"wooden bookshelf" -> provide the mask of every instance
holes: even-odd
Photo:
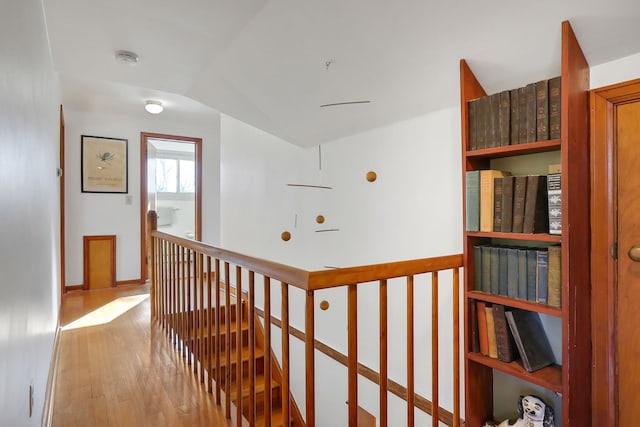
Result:
[[[492,159],[517,157],[529,154],[554,151],[559,152],[562,171],[562,235],[464,231],[465,303],[465,377],[466,427],[479,427],[487,420],[493,419],[494,369],[504,373],[561,394],[561,419],[556,419],[556,426],[591,426],[590,270],[589,235],[589,176],[588,113],[589,67],[569,22],[565,20],[562,24],[561,57],[561,138],[500,147],[469,150],[469,118],[468,101],[487,95],[465,60],[461,60],[461,120],[463,184],[467,171],[490,169]],[[474,245],[493,243],[497,240],[515,240],[524,245],[538,246],[542,243],[561,244],[561,269],[562,307],[558,308],[499,295],[488,294],[474,289]],[[536,312],[560,318],[561,329],[562,365],[555,365],[530,373],[526,371],[518,361],[506,363],[472,351],[472,306],[476,301],[483,301]]]

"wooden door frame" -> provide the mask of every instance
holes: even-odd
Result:
[[[148,278],[147,259],[147,212],[148,200],[147,177],[147,169],[148,139],[160,139],[181,141],[195,144],[195,240],[202,241],[202,138],[189,137],[155,133],[141,132],[140,147],[141,147],[140,162],[140,259],[141,283],[145,283]]]
[[[640,79],[592,90],[590,94],[591,108],[591,231],[592,325],[591,329],[593,366],[592,373],[592,397],[593,419],[592,426],[617,425],[617,397],[616,312],[617,280],[617,262],[612,255],[617,251],[617,206],[616,105],[640,100]]]

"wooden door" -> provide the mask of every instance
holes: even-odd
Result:
[[[84,236],[84,284],[83,289],[90,290],[112,287],[116,286],[116,235],[103,235],[99,236]]]
[[[591,91],[591,184],[592,188],[591,207],[591,282],[592,308],[591,332],[593,361],[592,386],[593,427],[635,425],[640,417],[640,363],[640,263],[632,260],[628,251],[640,241],[640,79],[597,89]]]
[[[640,101],[617,105],[617,133],[618,231],[618,249],[617,334],[616,338],[618,383],[618,426],[636,425],[640,417],[640,255]]]

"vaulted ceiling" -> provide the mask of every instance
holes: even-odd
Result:
[[[532,81],[560,74],[560,23],[569,19],[591,66],[640,52],[640,2],[636,0],[482,0],[433,1],[429,0],[179,0],[43,0],[54,66],[60,75],[65,107],[88,110],[139,111],[146,99],[162,100],[168,114],[206,115],[215,109],[300,146],[310,146],[458,104],[459,60],[464,57],[488,92],[517,87]],[[122,49],[138,53],[138,65],[128,66],[115,62],[114,51]],[[371,101],[366,103],[329,107],[320,105],[355,101]]]

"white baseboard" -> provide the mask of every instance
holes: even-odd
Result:
[[[55,392],[55,383],[57,375],[58,366],[60,351],[60,344],[61,328],[58,319],[58,323],[54,338],[53,349],[47,384],[42,419],[42,427],[49,427],[52,425],[53,411]]]

